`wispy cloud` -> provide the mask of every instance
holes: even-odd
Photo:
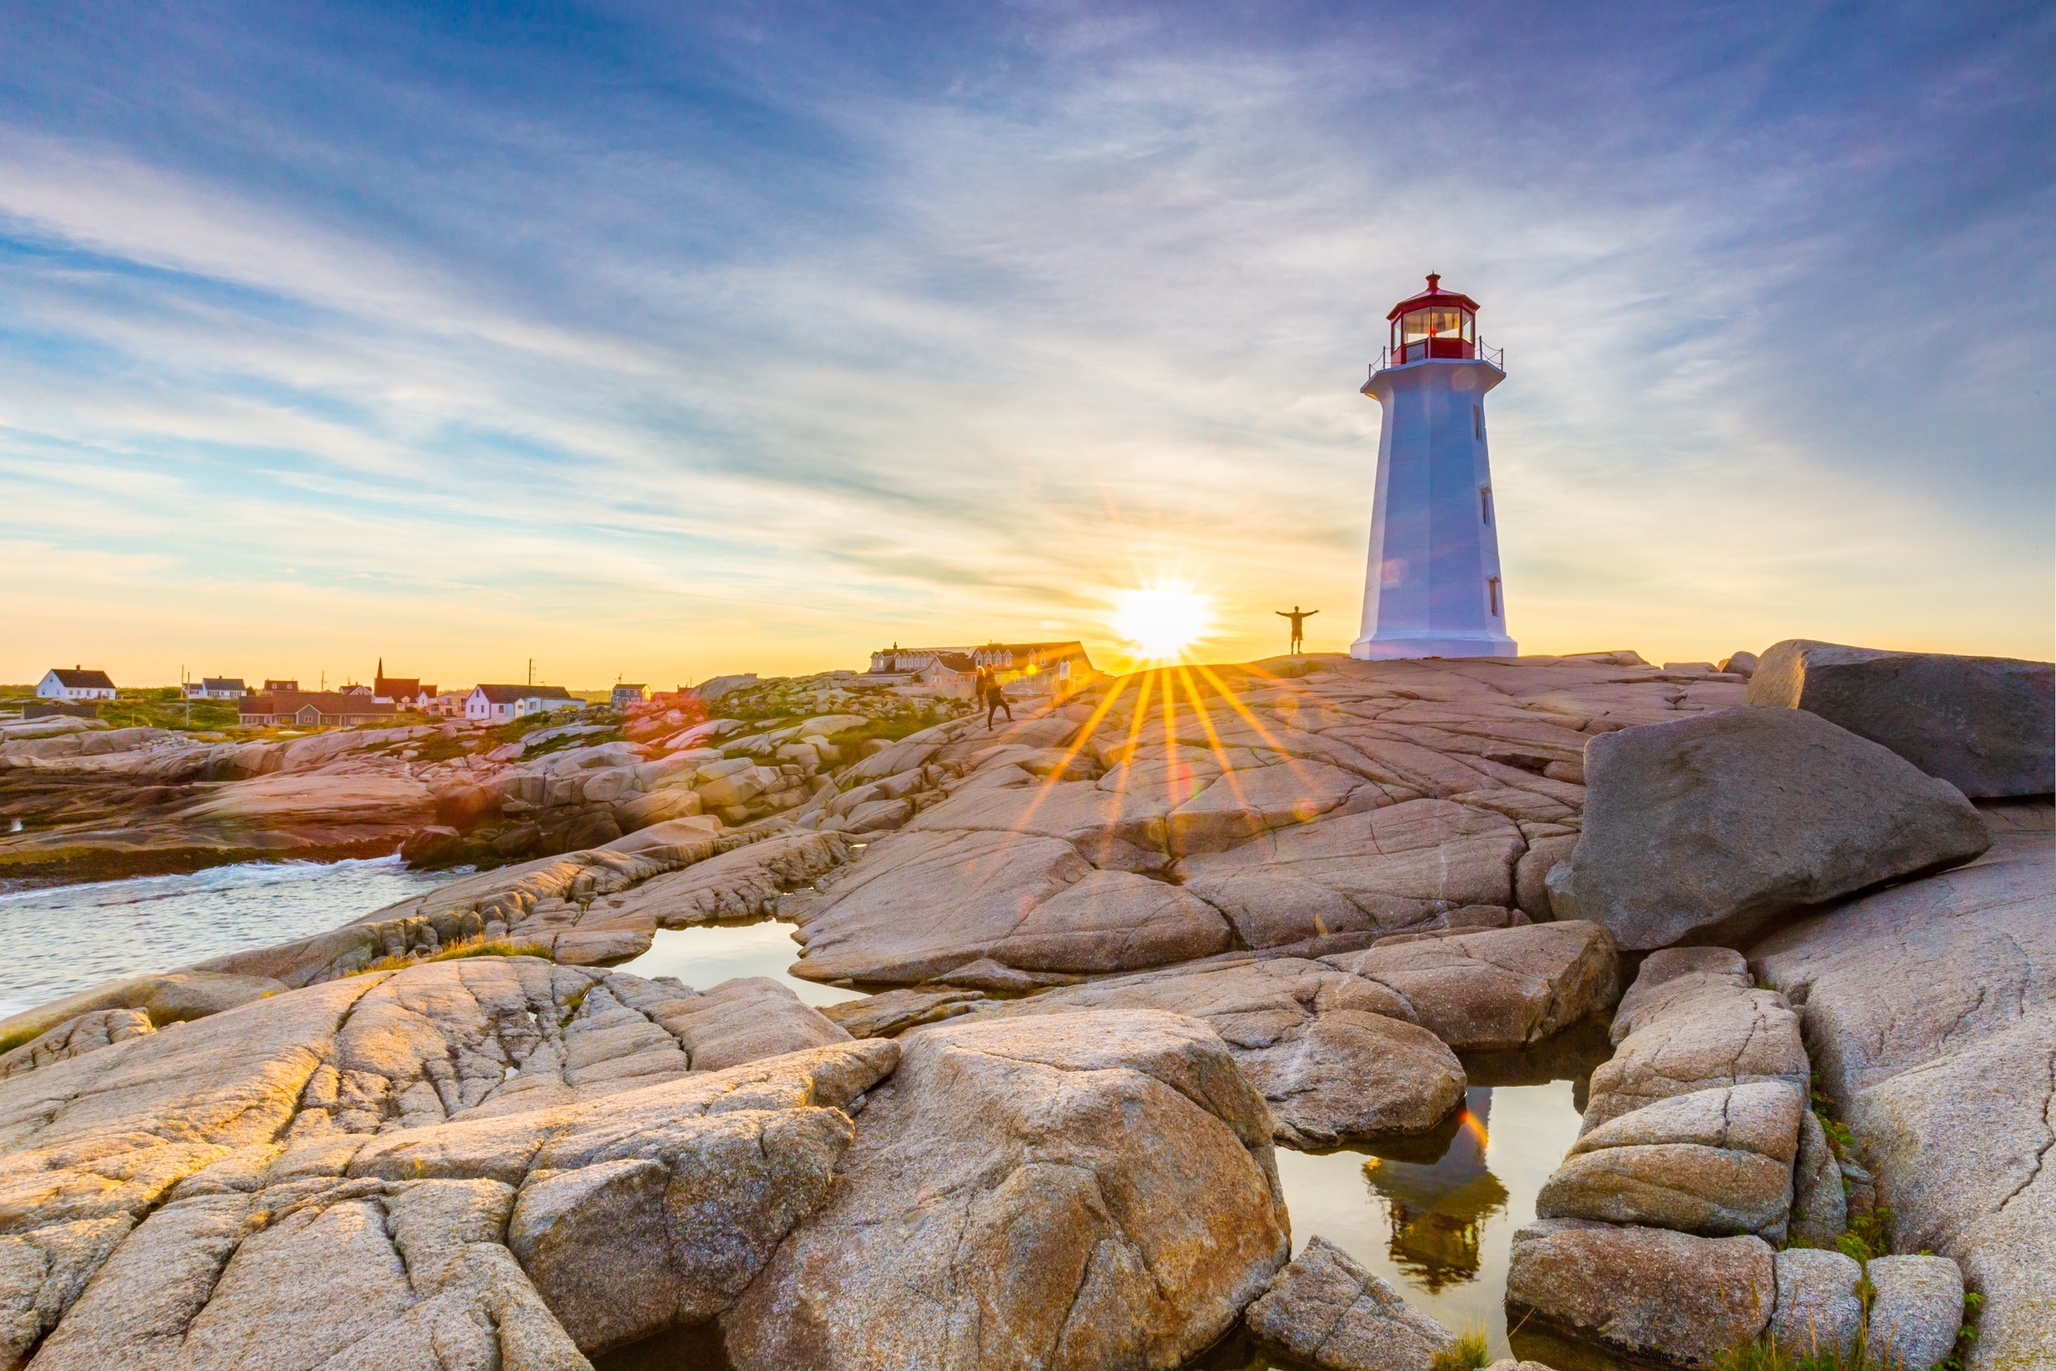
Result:
[[[1226,656],[1272,651],[1272,601],[1320,605],[1330,648],[1353,636],[1377,431],[1376,406],[1354,393],[1390,303],[1432,268],[1480,298],[1511,375],[1490,403],[1513,630],[1533,650],[1632,645],[1659,656],[1705,656],[1794,634],[2048,656],[2051,401],[2039,373],[2052,339],[2051,19],[2028,8],[1866,14],[1762,6],[1671,19],[1605,8],[1241,12],[1040,6],[918,15],[757,7],[707,23],[617,9],[552,23],[382,15],[254,26],[232,9],[193,9],[123,25],[110,46],[88,11],[25,28],[0,107],[0,533],[19,554],[0,675],[92,655],[128,678],[168,677],[180,662],[258,674],[358,671],[375,654],[454,681],[506,675],[531,654],[560,681],[853,664],[876,640],[1105,633],[1110,590],[1175,567],[1217,596]]]

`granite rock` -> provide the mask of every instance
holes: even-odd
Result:
[[[937,1025],[908,1036],[899,1072],[869,1096],[831,1198],[785,1240],[762,1275],[720,1319],[728,1356],[739,1371],[800,1366],[823,1368],[1070,1366],[1176,1367],[1218,1340],[1288,1258],[1289,1236],[1270,1149],[1268,1112],[1209,1028],[1193,1020],[1145,1009]]]
[[[1970,860],[1991,844],[1985,825],[1963,795],[1890,751],[1805,711],[1744,708],[1604,735],[1587,748],[1588,801],[1568,880],[1578,915],[1606,925],[1624,950],[1660,949],[1687,938],[1717,943],[1754,932],[1776,916],[1880,883]]]
[[[1769,649],[1749,683],[1749,704],[1803,709],[1886,747],[1930,775],[1946,779],[1971,798],[2049,794],[2056,783],[2056,665],[2024,660],[1876,650],[1805,640],[1786,640]]]
[[[1273,1279],[1268,1289],[1245,1313],[1245,1323],[1255,1337],[1325,1371],[1432,1371],[1437,1355],[1454,1349],[1455,1336],[1433,1319],[1411,1308],[1398,1292],[1335,1245],[1317,1236]]]

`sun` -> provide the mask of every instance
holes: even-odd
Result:
[[[1194,591],[1175,588],[1142,588],[1116,593],[1113,629],[1140,660],[1167,661],[1179,659],[1189,647],[1205,635],[1210,627],[1211,607],[1207,598]]]

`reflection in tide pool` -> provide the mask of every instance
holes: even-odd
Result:
[[[1526,1355],[1567,1371],[1598,1371],[1619,1365],[1597,1348],[1563,1343],[1537,1329],[1516,1327],[1509,1340],[1504,1298],[1512,1234],[1533,1219],[1536,1196],[1577,1135],[1592,1068],[1609,1054],[1604,1025],[1589,1022],[1530,1053],[1475,1054],[1464,1059],[1470,1085],[1462,1109],[1433,1133],[1357,1148],[1311,1154],[1278,1148],[1277,1163],[1292,1223],[1295,1254],[1314,1236],[1326,1238],[1390,1283],[1412,1304],[1454,1331],[1483,1331],[1494,1357]],[[1197,1364],[1207,1371],[1260,1371],[1293,1365],[1266,1357],[1240,1336]]]
[[[1411,1302],[1455,1330],[1485,1330],[1496,1353],[1504,1353],[1505,1320],[1502,1306],[1511,1234],[1533,1218],[1535,1196],[1577,1135],[1579,1115],[1568,1080],[1528,1086],[1471,1088],[1458,1118],[1436,1134],[1375,1148],[1308,1154],[1279,1149],[1278,1165],[1293,1223],[1295,1251],[1315,1234],[1327,1238],[1393,1284]]]
[[[809,982],[790,975],[788,969],[798,957],[799,947],[791,938],[795,924],[769,919],[704,925],[675,930],[658,930],[648,953],[609,968],[647,978],[671,975],[693,989],[704,991],[722,981],[738,977],[767,976],[792,989],[803,1002],[818,1006],[862,998],[861,992]]]

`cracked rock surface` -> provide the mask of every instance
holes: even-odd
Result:
[[[2036,828],[2016,816],[1988,854],[1971,866],[1870,895],[1782,930],[1753,948],[1752,962],[1763,979],[1796,999],[1821,1082],[1853,1135],[1891,1213],[1893,1246],[1903,1252],[1927,1249],[1958,1262],[1967,1285],[1987,1299],[1967,1365],[1974,1371],[2056,1362],[2056,1269],[2048,1260],[2049,1234],[2056,1231],[2056,1183],[2048,1163],[2056,1138],[2052,1099],[2056,1075],[2056,849],[2045,804]]]
[[[830,1201],[796,1227],[761,1276],[721,1319],[728,1354],[741,1371],[804,1366],[826,1371],[896,1368],[1176,1368],[1219,1338],[1289,1256],[1289,1229],[1276,1178],[1265,1106],[1205,1024],[1159,1011],[1131,1009],[940,1025],[908,1036],[898,1073],[870,1093]]]
[[[1454,1349],[1455,1336],[1432,1318],[1411,1308],[1389,1284],[1322,1237],[1313,1237],[1244,1316],[1252,1335],[1326,1371],[1430,1371],[1438,1354]]]
[[[1637,724],[1684,718],[1741,703],[1741,681],[1677,680],[1624,653],[1583,658],[1371,663],[1326,656],[1199,671],[1142,673],[1093,688],[1050,716],[987,734],[972,720],[947,725],[860,763],[844,780],[862,783],[800,823],[842,823],[879,798],[836,813],[849,797],[903,784],[919,810],[793,908],[805,949],[795,973],[817,980],[913,986],[991,962],[1028,980],[1140,971],[1239,950],[1286,950],[1314,956],[1360,950],[1386,935],[1550,916],[1543,879],[1582,828],[1584,747],[1592,737]]]
[[[0,1364],[45,1368],[583,1368],[584,1353],[717,1312],[736,1296],[794,1222],[824,1199],[851,1129],[846,1109],[896,1063],[895,1043],[854,1041],[771,983],[733,983],[700,997],[678,985],[525,959],[476,958],[329,981],[15,1071],[0,1088]],[[745,1054],[749,1043],[781,1054],[715,1071],[693,1066]],[[728,1031],[710,1025],[729,999]]]

